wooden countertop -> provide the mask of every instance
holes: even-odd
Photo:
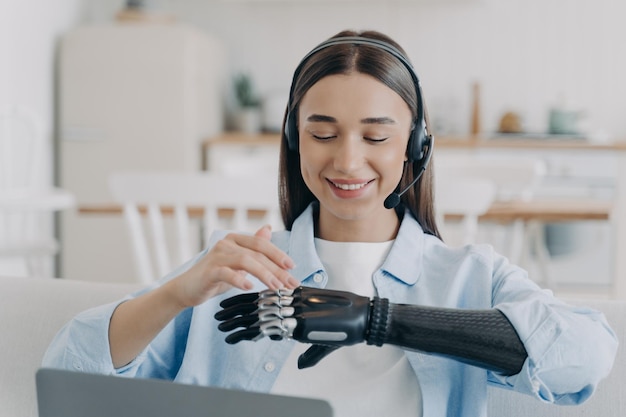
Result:
[[[511,222],[516,220],[550,222],[590,220],[610,220],[614,205],[611,201],[599,200],[577,199],[555,199],[553,200],[539,200],[521,201],[517,200],[507,201],[498,201],[494,202],[488,211],[480,218],[482,221],[505,222]]]
[[[441,136],[435,138],[435,146],[444,148],[457,149],[470,149],[474,148],[495,149],[568,149],[605,150],[626,151],[626,139],[607,142],[598,143],[575,137],[548,138],[517,136]],[[226,132],[217,136],[205,139],[202,143],[204,149],[216,144],[240,144],[257,145],[278,144],[280,139],[280,133],[249,134],[238,132]]]

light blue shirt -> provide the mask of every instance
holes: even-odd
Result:
[[[378,295],[397,303],[468,309],[496,308],[503,312],[514,326],[528,353],[528,357],[519,374],[507,377],[447,358],[406,350],[408,359],[420,382],[423,400],[423,415],[431,417],[486,416],[487,385],[492,384],[531,395],[545,401],[561,404],[579,404],[590,396],[601,379],[609,374],[617,348],[616,337],[601,313],[587,308],[566,305],[528,279],[525,271],[511,264],[487,245],[475,245],[458,248],[448,247],[436,237],[425,234],[418,223],[407,211],[388,256],[372,279]],[[133,377],[164,378],[184,383],[269,392],[295,342],[288,340],[278,342],[266,339],[229,345],[224,342],[225,334],[219,331],[214,316],[222,299],[233,295],[239,290],[232,290],[195,308],[186,310],[173,320],[134,361],[120,369],[114,369],[110,355],[108,337],[109,320],[118,302],[94,308],[78,315],[59,332],[44,356],[43,366]],[[328,277],[315,251],[313,209],[311,205],[293,224],[292,231],[273,232],[272,241],[291,256],[297,266],[291,273],[306,286],[324,288]],[[161,280],[167,281],[193,265],[205,254],[206,250]],[[218,232],[211,240],[209,247],[224,235]],[[255,291],[265,287],[257,281]]]

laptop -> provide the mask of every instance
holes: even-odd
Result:
[[[181,384],[163,380],[130,378],[83,373],[54,369],[42,368],[37,371],[36,377],[37,397],[39,417],[294,417],[332,417],[333,413],[329,403],[323,400],[259,393],[230,389]]]

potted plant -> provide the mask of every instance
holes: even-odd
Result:
[[[239,74],[234,80],[235,95],[238,105],[235,122],[237,129],[246,133],[258,133],[261,129],[261,101],[254,89],[253,81],[248,74]]]

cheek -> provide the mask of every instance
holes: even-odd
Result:
[[[320,170],[320,162],[313,158],[308,153],[302,152],[301,154],[300,167],[300,171],[306,185],[311,189],[315,188],[315,184],[313,182],[314,179],[317,178]],[[307,155],[307,157],[302,157],[302,155]]]
[[[378,167],[381,173],[384,177],[389,179],[389,182],[392,182],[394,187],[398,184],[403,174],[404,169],[406,160],[406,154],[402,152],[394,152],[384,156],[382,154],[378,161],[379,162]]]

